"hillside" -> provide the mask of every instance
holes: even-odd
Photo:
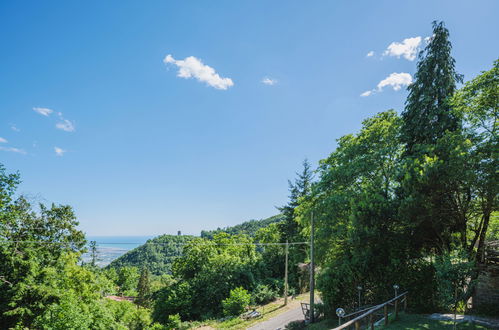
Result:
[[[118,268],[128,266],[143,267],[145,264],[153,274],[159,275],[167,273],[171,273],[171,265],[174,259],[182,253],[182,243],[186,243],[195,237],[186,235],[179,236],[175,235],[162,235],[149,240],[144,244],[124,254],[110,263],[106,268]],[[234,226],[210,231],[201,231],[201,237],[205,238],[212,239],[214,235],[220,232],[225,232],[232,235],[239,234],[245,234],[253,237],[258,229],[268,226],[269,224],[279,222],[283,220],[283,215],[276,215],[274,216],[260,220],[250,220]]]
[[[204,238],[212,239],[214,235],[220,232],[224,232],[232,235],[241,234],[245,234],[251,237],[261,228],[265,227],[273,223],[281,222],[284,218],[283,215],[279,214],[265,219],[257,220],[250,220],[234,226],[226,227],[222,229],[218,228],[219,229],[208,231],[201,231],[201,237]]]
[[[107,267],[110,268],[118,268],[126,266],[131,266],[140,267],[147,265],[151,273],[159,275],[171,272],[171,265],[176,256],[181,255],[183,246],[182,244],[187,242],[194,238],[194,236],[182,235],[183,236],[173,235],[162,235],[149,240],[144,244],[134,249],[129,251],[120,257],[111,262]]]

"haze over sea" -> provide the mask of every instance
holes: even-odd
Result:
[[[149,239],[150,239],[156,236],[86,236],[87,240],[89,243],[93,241],[97,242],[98,260],[97,264],[102,267],[105,266],[115,259],[126,253],[126,252],[135,248],[145,243]],[[86,262],[90,262],[90,254],[86,252],[83,256],[83,260]]]

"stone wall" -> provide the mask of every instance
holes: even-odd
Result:
[[[473,299],[473,308],[474,310],[492,313],[499,313],[499,241],[496,241],[487,243],[485,261],[480,266],[480,274],[477,281],[475,292]]]

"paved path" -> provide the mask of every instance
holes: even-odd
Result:
[[[259,323],[247,329],[252,330],[273,330],[284,329],[287,324],[293,321],[300,320],[304,320],[304,317],[300,306],[299,306],[276,316],[266,321]]]

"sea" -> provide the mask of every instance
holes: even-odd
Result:
[[[94,241],[97,243],[97,248],[98,256],[96,264],[100,267],[104,267],[114,260],[131,250],[143,244],[148,240],[156,236],[86,236],[87,242]],[[90,253],[88,252],[81,257],[84,262],[90,262]]]

